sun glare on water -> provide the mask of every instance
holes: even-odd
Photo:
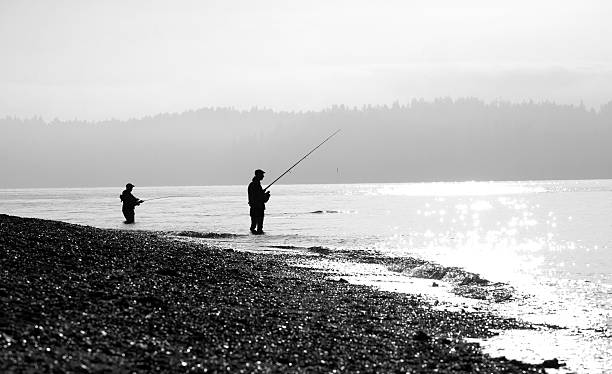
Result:
[[[383,195],[412,196],[476,196],[509,195],[544,192],[547,190],[541,186],[531,185],[527,182],[525,183],[507,182],[484,182],[471,181],[467,182],[447,182],[425,183],[401,184],[394,184],[386,185],[377,190],[378,194]]]

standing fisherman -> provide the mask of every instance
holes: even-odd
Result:
[[[261,180],[263,180],[265,171],[257,169],[251,183],[248,185],[248,197],[250,208],[251,225],[250,228],[251,233],[257,235],[263,234],[263,225],[265,204],[270,198],[270,191],[264,191],[261,185]]]
[[[134,222],[135,211],[134,213],[135,206],[140,205],[145,200],[141,200],[133,196],[131,192],[134,186],[132,183],[127,183],[125,189],[120,196],[121,201],[123,202],[122,211],[126,219],[124,223],[129,224],[135,223]]]
[[[250,209],[251,223],[250,230],[252,234],[263,234],[263,221],[264,217],[265,203],[269,200],[270,196],[269,188],[291,170],[335,135],[341,131],[338,129],[299,160],[295,163],[271,183],[264,189],[262,187],[260,182],[264,177],[264,171],[259,169],[255,170],[255,175],[248,187],[248,193]]]

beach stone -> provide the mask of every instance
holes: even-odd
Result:
[[[108,230],[44,220],[0,215],[0,282],[3,291],[0,324],[0,372],[83,372],[168,373],[207,372],[266,373],[305,372],[378,373],[397,372],[453,372],[463,365],[473,372],[493,373],[539,373],[542,368],[538,365],[497,359],[483,354],[477,344],[463,342],[464,337],[486,338],[493,335],[492,329],[527,328],[521,322],[483,313],[458,313],[434,309],[423,297],[379,291],[372,287],[328,280],[339,275],[289,265],[312,257],[312,255],[232,252],[160,233]],[[405,259],[405,266],[421,262]],[[381,261],[375,256],[368,256],[367,261]],[[450,341],[436,340],[431,337],[444,337]]]
[[[162,268],[156,271],[156,273],[160,275],[171,276],[178,276],[179,274],[179,273],[176,269],[166,268]]]
[[[541,365],[543,368],[547,368],[558,369],[561,367],[566,366],[566,364],[564,363],[560,363],[557,358],[553,358],[555,359],[545,360],[543,361]]]
[[[426,341],[430,339],[429,335],[423,331],[422,330],[418,330],[416,334],[413,335],[413,339],[417,341]]]

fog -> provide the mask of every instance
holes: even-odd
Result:
[[[266,169],[270,180],[339,127],[342,132],[283,179],[282,183],[326,183],[406,181],[610,178],[610,153],[604,141],[611,138],[612,56],[612,3],[601,0],[556,0],[497,2],[481,0],[386,1],[182,0],[108,0],[16,1],[0,1],[0,187],[121,186],[130,181],[137,185],[243,184],[249,181],[254,168]]]
[[[266,181],[270,182],[335,130],[343,129],[278,183],[422,182],[427,181],[574,179],[612,178],[612,151],[608,143],[612,136],[612,102],[596,110],[580,106],[529,102],[518,104],[503,102],[487,102],[469,98],[456,100],[444,98],[432,101],[418,100],[384,106],[367,106],[356,108],[337,106],[322,111],[282,112],[260,109],[246,111],[224,108],[210,108],[125,121],[85,122],[46,122],[41,119],[24,120],[9,118],[0,121],[0,187],[40,187],[121,186],[128,182],[141,186],[248,184],[256,167],[268,171]]]
[[[125,119],[205,107],[232,107],[247,110],[255,106],[279,110],[322,110],[333,105],[385,105],[395,101],[406,102],[416,98],[463,97],[520,102],[531,100],[578,105],[582,100],[588,108],[597,108],[612,99],[612,3],[600,0],[554,0],[498,2],[469,0],[402,1],[289,1],[279,0],[175,1],[143,0],[117,1],[67,0],[47,2],[7,0],[0,2],[0,117],[8,116],[90,120]]]

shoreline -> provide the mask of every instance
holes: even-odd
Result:
[[[434,372],[472,372],[505,373],[542,372],[547,363],[536,365],[483,354],[478,344],[465,341],[469,338],[484,338],[496,335],[493,331],[529,327],[519,322],[485,313],[468,313],[436,310],[421,297],[384,291],[327,278],[316,272],[288,265],[289,254],[260,254],[221,249],[199,243],[174,240],[154,232],[102,229],[46,220],[0,215],[0,297],[3,306],[0,316],[0,371],[9,372],[62,370],[72,372],[221,372]]]

